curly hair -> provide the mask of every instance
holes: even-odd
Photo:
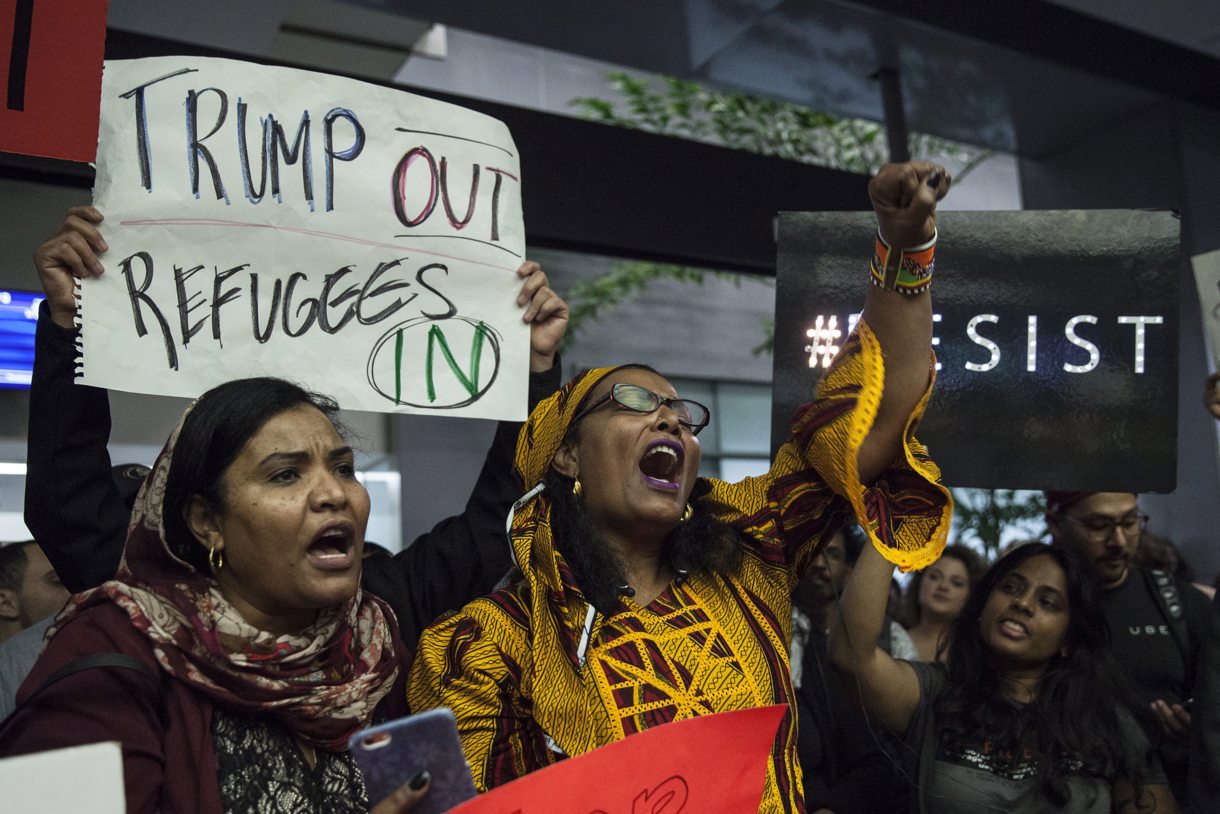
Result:
[[[1153,732],[1147,712],[1133,703],[1110,656],[1110,632],[1086,563],[1076,552],[1060,547],[1032,545],[1017,548],[994,564],[973,588],[961,615],[950,626],[946,685],[934,705],[942,745],[990,742],[994,755],[1034,754],[1045,795],[1059,806],[1070,796],[1067,780],[1074,763],[1107,778],[1121,778],[1133,784],[1138,798],[1142,790],[1143,766],[1123,748],[1126,739],[1117,710],[1125,707],[1148,732]],[[989,597],[1006,575],[1028,559],[1040,556],[1052,557],[1065,574],[1069,620],[1064,642],[1066,655],[1056,654],[1048,663],[1033,700],[1023,707],[1014,706],[1003,693],[1001,671],[983,640],[978,622]]]

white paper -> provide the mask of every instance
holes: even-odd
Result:
[[[81,285],[82,382],[113,389],[192,397],[224,381],[252,375],[278,375],[335,397],[344,408],[388,412],[444,413],[483,418],[520,419],[526,414],[530,333],[515,302],[524,243],[517,150],[505,125],[487,116],[416,95],[328,75],[219,59],[163,57],[105,63],[94,204],[104,213],[105,274]]]
[[[5,814],[124,814],[126,809],[121,750],[118,742],[104,742],[8,758],[0,760],[0,797]]]
[[[1220,360],[1220,250],[1192,256],[1192,264],[1202,312],[1202,318],[1213,359]]]

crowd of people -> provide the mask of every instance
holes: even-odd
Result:
[[[646,363],[616,364],[581,372],[561,387],[557,354],[569,311],[536,263],[522,263],[517,303],[530,330],[530,414],[524,425],[501,423],[465,509],[393,556],[364,540],[370,507],[333,400],[277,378],[237,379],[207,391],[187,409],[151,468],[110,465],[108,394],[74,383],[76,286],[104,272],[103,213],[79,206],[34,254],[44,291],[30,400],[26,519],[35,541],[0,547],[0,688],[12,694],[0,726],[0,758],[108,739],[121,743],[129,812],[411,811],[427,796],[430,777],[423,771],[385,800],[370,800],[347,738],[369,724],[438,707],[451,708],[478,792],[653,727],[699,715],[776,704],[787,706],[761,784],[760,812],[1203,812],[1220,797],[1220,617],[1209,596],[1178,573],[1131,493],[1047,492],[1047,540],[1020,545],[990,564],[965,545],[946,546],[953,503],[934,462],[913,435],[933,384],[931,287],[938,204],[952,184],[943,166],[914,162],[885,166],[868,184],[878,228],[862,280],[863,315],[764,475],[733,483],[700,476],[699,435],[710,413]],[[895,566],[915,570],[901,602],[892,602]]]

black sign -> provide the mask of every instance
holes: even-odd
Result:
[[[940,234],[932,288],[935,346],[939,364],[935,392],[917,434],[942,469],[945,484],[967,487],[1155,492],[1173,491],[1176,478],[1178,339],[1179,220],[1173,213],[1142,211],[1033,211],[1029,212],[944,212],[937,215]],[[774,366],[773,441],[787,437],[790,420],[857,319],[867,290],[875,221],[871,213],[784,213],[780,227]]]

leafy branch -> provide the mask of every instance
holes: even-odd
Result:
[[[862,119],[845,118],[782,101],[740,93],[716,91],[689,80],[666,76],[639,77],[620,71],[610,71],[606,79],[619,96],[619,102],[595,97],[580,97],[570,102],[583,118],[613,125],[708,142],[731,148],[872,176],[889,159],[883,125]],[[571,339],[587,324],[609,310],[640,295],[653,280],[671,279],[700,286],[709,274],[740,283],[741,276],[695,268],[643,262],[621,262],[603,277],[578,283],[567,292],[572,308],[567,338]],[[912,156],[934,156],[949,163],[957,182],[993,154],[989,151],[924,134],[912,134],[908,142]],[[764,340],[752,350],[756,356],[773,352],[775,322],[767,319],[762,326]]]
[[[980,544],[989,558],[995,559],[1001,548],[1001,537],[1005,529],[1014,526],[1033,526],[1044,514],[1044,504],[1040,493],[1005,489],[996,490],[959,488],[952,490],[955,503],[954,519],[955,541],[962,542],[974,540]]]
[[[695,82],[668,76],[637,77],[618,70],[607,73],[607,80],[621,98],[621,104],[597,97],[580,97],[570,102],[583,118],[619,126],[714,143],[731,148],[858,173],[872,175],[889,159],[883,124],[872,121],[841,117],[782,101],[740,93],[711,90]],[[992,152],[926,134],[912,134],[908,142],[912,156],[938,156],[959,166],[952,168],[959,181]]]

